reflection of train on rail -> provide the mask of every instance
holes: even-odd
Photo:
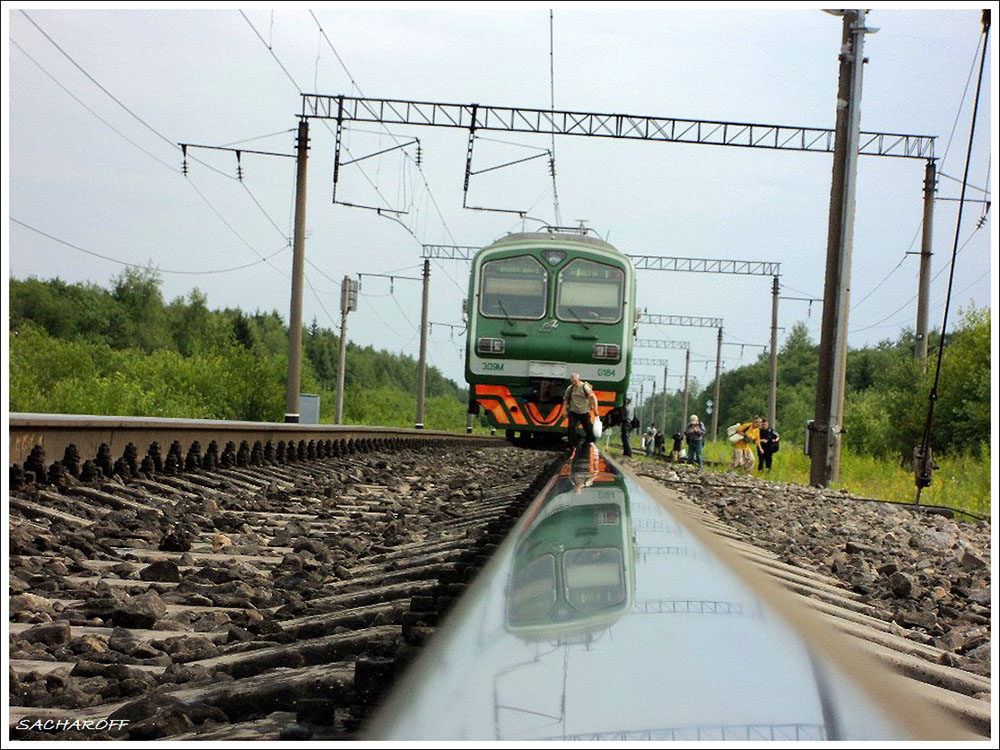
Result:
[[[508,438],[534,436],[565,431],[567,421],[561,398],[573,371],[594,387],[602,419],[609,425],[609,412],[622,405],[630,373],[635,314],[635,271],[630,259],[606,242],[578,232],[552,230],[547,232],[511,234],[478,252],[472,262],[468,304],[468,333],[466,357],[466,379],[470,387],[469,411],[476,414],[482,406],[492,427],[505,430]]]
[[[545,494],[538,498],[529,510],[517,539],[507,595],[506,628],[526,640],[564,641],[576,637],[588,638],[612,624],[631,608],[634,597],[634,549],[627,490],[622,476],[600,457],[593,445],[580,448]]]

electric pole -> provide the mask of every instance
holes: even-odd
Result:
[[[661,414],[661,426],[666,435],[666,417],[667,395],[668,366],[665,362],[664,366],[663,381],[663,404]]]
[[[772,316],[770,350],[770,378],[768,404],[768,417],[772,429],[776,429],[777,424],[776,419],[777,366],[778,315],[779,293],[779,278],[776,274],[773,278],[772,293]]]
[[[426,357],[428,326],[428,314],[430,267],[430,260],[425,258],[423,268],[422,314],[421,322],[418,379],[417,410],[415,428],[424,429],[425,384],[426,386]]]
[[[682,426],[686,425],[689,417],[688,410],[688,404],[689,390],[688,386],[689,380],[690,352],[688,349],[685,358],[684,391],[683,400],[683,412],[681,416]]]
[[[928,312],[930,289],[931,256],[934,198],[936,190],[936,168],[934,159],[929,159],[926,164],[925,170],[922,230],[922,241],[920,257],[918,296],[916,324],[915,358],[922,372],[926,370],[928,347]]]
[[[720,409],[720,380],[721,358],[723,330],[720,326],[718,330],[717,341],[717,351],[715,375],[714,402],[712,414],[712,441],[715,441],[717,437],[718,417]]]
[[[846,362],[851,260],[860,122],[864,35],[870,30],[865,27],[866,10],[835,11],[843,16],[835,137],[821,339],[820,343],[815,416],[812,439],[810,484],[824,488],[839,477]]]
[[[289,322],[289,352],[286,384],[285,423],[299,423],[302,334],[302,298],[303,294],[306,199],[306,186],[308,139],[308,120],[304,118],[299,121],[296,145],[296,192],[294,222],[292,283]]]

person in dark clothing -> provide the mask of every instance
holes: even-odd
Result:
[[[679,461],[681,448],[684,438],[684,434],[679,428],[672,436],[673,443],[672,454],[672,459],[675,463]]]
[[[630,435],[633,428],[632,421],[635,416],[635,412],[631,398],[626,398],[624,406],[622,408],[623,417],[621,425],[621,437],[623,449],[623,455],[629,457],[633,455],[630,439]]]
[[[655,445],[655,455],[660,456],[664,456],[665,444],[665,436],[663,431],[658,429],[655,435],[654,441]]]
[[[773,454],[777,451],[780,435],[770,428],[768,419],[764,419],[761,423],[759,434],[758,465],[758,471],[767,470],[771,470]]]
[[[697,462],[699,469],[703,469],[703,459],[702,452],[705,433],[706,431],[703,423],[699,422],[697,415],[691,415],[685,434],[688,446],[688,463],[693,465]]]

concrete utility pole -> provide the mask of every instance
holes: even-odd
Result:
[[[711,438],[714,442],[717,438],[718,418],[720,407],[720,380],[721,358],[723,330],[720,326],[718,330],[717,341],[717,351],[715,375],[714,401],[712,415],[712,434]]]
[[[667,394],[668,370],[668,365],[664,363],[663,384],[663,404],[661,414],[661,426],[666,435],[666,416]]]
[[[306,207],[306,184],[308,141],[308,120],[303,118],[299,121],[296,145],[296,193],[294,223],[292,283],[289,322],[289,352],[286,384],[285,423],[299,423],[302,334],[302,306],[304,267],[304,254]]]
[[[779,290],[779,278],[776,274],[773,278],[772,293],[772,318],[770,348],[770,379],[768,403],[768,417],[771,428],[775,430],[777,426],[776,415],[777,367],[778,318]]]
[[[689,417],[688,410],[689,386],[688,388],[689,379],[690,351],[687,351],[685,357],[684,391],[683,401],[682,426],[687,424],[687,421]]]
[[[341,321],[338,364],[335,417],[335,424],[342,424],[346,358],[347,326],[348,313],[356,309],[357,293],[357,288],[349,277],[345,276],[342,282],[341,299]]]
[[[869,30],[865,28],[866,10],[836,11],[843,16],[843,24],[836,122],[821,340],[820,344],[815,415],[810,443],[811,463],[810,484],[824,488],[839,478],[839,474],[846,365],[851,258],[860,120],[864,36]]]
[[[922,371],[926,371],[928,347],[927,335],[930,286],[931,256],[934,201],[934,195],[936,191],[936,167],[934,159],[927,160],[925,171],[921,257],[920,262],[917,313],[915,330],[916,336],[914,356]]]
[[[422,316],[421,321],[420,345],[418,377],[417,410],[415,428],[424,429],[425,384],[426,386],[426,357],[428,326],[428,313],[430,270],[430,260],[425,258],[423,268]]]

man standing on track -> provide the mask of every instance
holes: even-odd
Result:
[[[575,448],[577,441],[576,426],[578,422],[583,426],[588,443],[594,443],[593,427],[590,416],[590,412],[598,413],[598,400],[590,384],[582,381],[578,372],[571,374],[571,383],[564,392],[563,404],[567,414],[568,421],[567,436],[570,447]]]

